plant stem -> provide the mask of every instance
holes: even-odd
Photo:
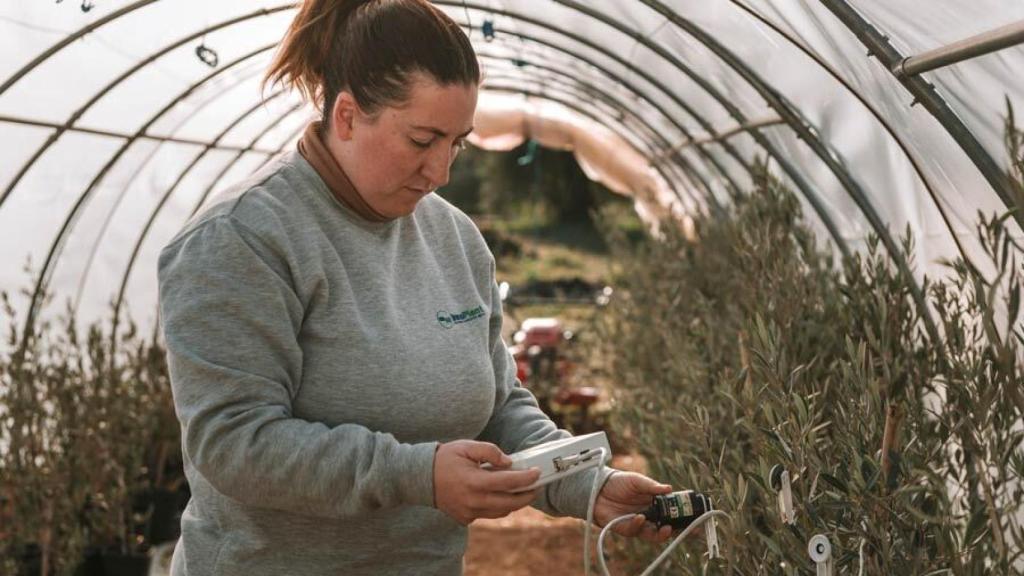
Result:
[[[983,471],[975,471],[982,484],[994,542],[997,551],[1001,558],[1006,559],[1006,552],[1001,525],[998,514],[991,484],[987,474]]]
[[[887,492],[890,486],[894,484],[893,457],[897,455],[899,431],[900,425],[904,416],[904,409],[897,403],[891,400],[886,409],[886,415],[881,452],[881,468],[883,483],[883,493]]]

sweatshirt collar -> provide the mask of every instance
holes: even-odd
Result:
[[[298,144],[298,151],[307,160],[327,186],[337,200],[363,218],[371,222],[386,222],[394,220],[379,213],[370,206],[355,188],[349,179],[328,149],[321,138],[320,133],[321,122],[315,121],[309,124]]]

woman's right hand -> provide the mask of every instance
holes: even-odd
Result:
[[[441,444],[435,454],[433,477],[435,506],[463,525],[467,525],[477,518],[500,518],[533,502],[539,494],[541,487],[527,492],[512,493],[534,483],[540,476],[540,469],[517,471],[506,470],[511,464],[511,459],[494,444],[467,440],[461,440]],[[493,467],[489,469],[481,468],[482,463],[488,463]]]

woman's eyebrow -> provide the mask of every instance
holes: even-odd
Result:
[[[449,135],[445,132],[437,128],[429,126],[425,126],[413,125],[412,128],[418,130],[428,131],[440,137],[444,138]],[[463,138],[469,135],[473,131],[475,127],[471,127],[457,137]]]

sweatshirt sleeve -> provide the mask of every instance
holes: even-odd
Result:
[[[433,506],[433,465],[436,443],[403,444],[390,435],[349,423],[333,427],[292,416],[292,402],[302,378],[303,354],[297,338],[304,316],[303,304],[293,287],[289,266],[280,244],[257,234],[224,214],[202,223],[163,249],[159,261],[160,312],[166,342],[174,403],[183,431],[183,452],[196,471],[218,491],[245,504],[325,517],[351,517],[379,509],[408,505]]]
[[[492,273],[490,332],[490,345],[497,389],[494,412],[479,439],[497,444],[506,454],[523,450],[538,444],[572,436],[568,431],[559,429],[540,409],[533,394],[522,386],[517,378],[515,363],[501,336],[503,316],[501,299]],[[533,506],[549,514],[557,516],[571,516],[585,520],[590,492],[596,475],[601,474],[600,482],[602,487],[612,472],[612,468],[600,467],[575,474],[547,485]]]

